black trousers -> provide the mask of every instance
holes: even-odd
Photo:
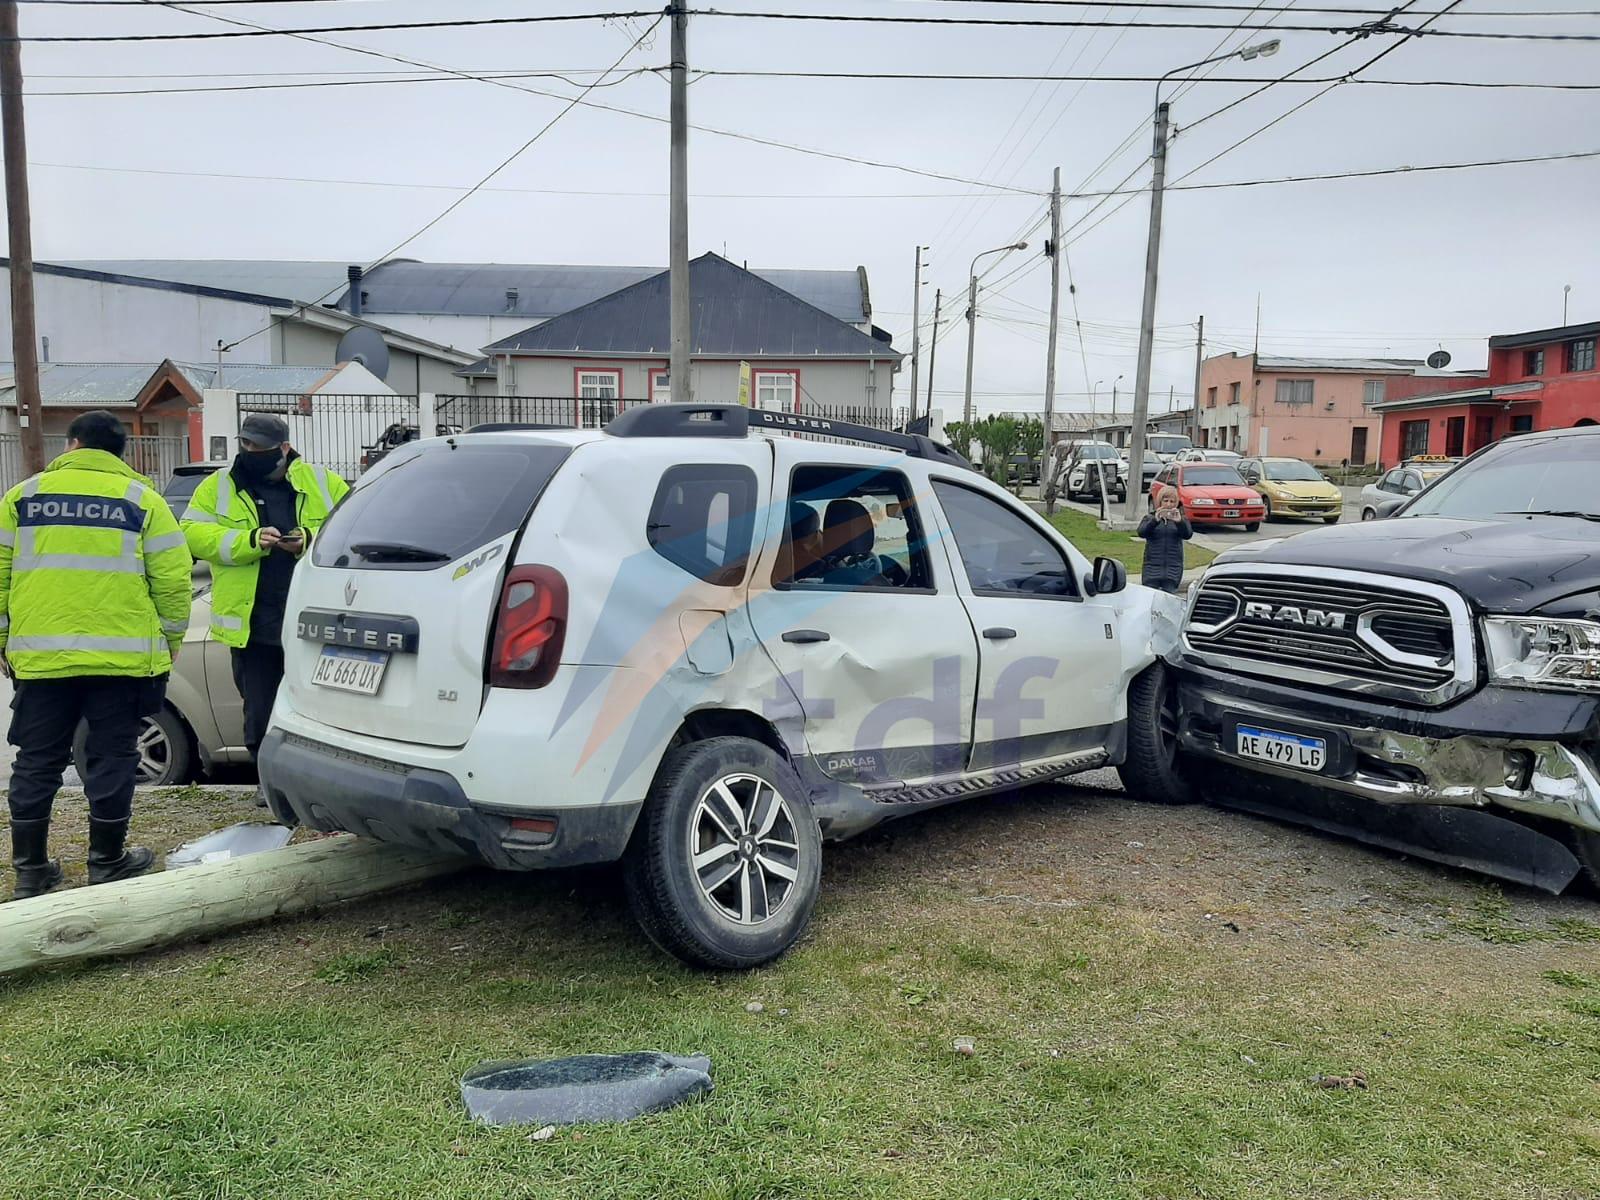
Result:
[[[152,711],[151,697],[158,697],[166,680],[84,676],[66,679],[17,681],[8,739],[18,750],[7,799],[13,821],[49,820],[64,771],[71,761],[74,736],[81,720],[87,724],[85,790],[92,819],[110,822],[126,821],[130,816],[139,760],[136,743],[144,715]]]
[[[245,723],[245,743],[254,759],[264,738],[284,670],[284,652],[281,645],[265,645],[253,641],[245,647],[232,649],[231,656],[233,678],[243,699]]]

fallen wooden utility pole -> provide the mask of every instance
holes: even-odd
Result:
[[[470,864],[465,858],[439,855],[341,834],[221,863],[199,865],[120,882],[57,892],[0,906],[0,975],[60,963],[128,954],[228,929],[344,902],[457,871]]]

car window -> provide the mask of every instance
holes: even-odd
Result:
[[[1483,519],[1534,512],[1571,512],[1600,516],[1600,470],[1600,436],[1582,434],[1500,442],[1482,455],[1465,462],[1434,483],[1427,493],[1406,507],[1405,516],[1434,515],[1467,519]]]
[[[1238,471],[1232,467],[1218,464],[1194,464],[1185,468],[1182,477],[1183,484],[1187,486],[1216,486],[1241,485],[1243,481]]]
[[[720,586],[735,586],[742,582],[750,549],[757,492],[756,476],[749,468],[731,464],[684,464],[667,469],[658,486],[646,525],[648,541],[656,553],[694,576]]]
[[[173,475],[162,491],[162,495],[175,515],[181,518],[200,483],[206,478],[208,473],[186,473]]]
[[[1406,471],[1402,478],[1402,490],[1406,492],[1415,492],[1421,490],[1422,484],[1420,475],[1414,471]]]
[[[313,560],[318,566],[427,571],[480,547],[522,526],[546,485],[569,454],[567,446],[499,443],[442,447],[421,451],[363,479],[336,508],[313,543]]]
[[[1075,584],[1065,555],[1039,528],[1011,508],[989,496],[958,484],[935,480],[933,487],[953,535],[959,558],[974,593],[987,596],[1030,596],[1058,598],[1076,596]]]
[[[1312,481],[1321,482],[1322,476],[1310,465],[1301,461],[1268,463],[1265,468],[1267,478],[1274,481]]]
[[[933,581],[924,533],[908,480],[902,473],[854,466],[805,465],[792,471],[782,542],[773,574],[773,586],[782,589],[865,591],[932,591]]]
[[[1380,482],[1379,486],[1382,490],[1395,491],[1400,491],[1402,470],[1396,469],[1388,472]]]

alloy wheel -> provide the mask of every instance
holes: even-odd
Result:
[[[799,875],[799,849],[794,818],[788,803],[770,782],[752,773],[730,774],[716,781],[701,795],[691,818],[692,867],[702,893],[723,916],[742,925],[758,925],[774,916],[790,898]]]
[[[146,718],[136,739],[136,747],[139,757],[136,780],[141,784],[158,784],[166,781],[172,766],[174,749],[166,731],[161,724],[150,718]]]

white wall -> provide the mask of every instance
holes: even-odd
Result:
[[[371,312],[362,314],[374,322],[434,343],[477,354],[493,343],[542,323],[524,315],[482,316]]]
[[[778,369],[799,371],[800,401],[825,406],[868,405],[887,410],[891,405],[892,364],[889,360],[877,361],[871,374],[876,383],[876,393],[868,393],[869,371],[866,361],[776,360],[752,360],[752,370]],[[648,371],[667,368],[667,359],[623,360],[547,358],[513,358],[513,386],[506,393],[524,396],[575,397],[575,371],[581,369],[620,369],[622,373],[621,399],[640,400],[648,398]],[[691,386],[694,400],[703,403],[737,403],[739,366],[737,361],[701,360],[692,363]]]
[[[232,342],[270,325],[271,309],[262,305],[165,290],[67,277],[40,272],[34,276],[38,335],[49,338],[52,361],[105,362],[157,362],[167,358],[196,362],[215,362],[217,339]],[[237,346],[228,356],[232,362],[264,363],[273,361],[271,337],[266,332]],[[10,358],[11,322],[9,267],[0,267],[0,321],[3,325],[5,357]]]

